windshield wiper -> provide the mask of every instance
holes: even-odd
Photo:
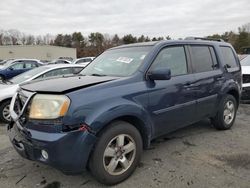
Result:
[[[102,74],[92,73],[94,74],[90,74],[90,76],[106,76],[108,75]]]

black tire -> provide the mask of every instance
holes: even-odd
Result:
[[[226,130],[230,129],[233,125],[236,117],[237,107],[238,107],[237,102],[234,96],[227,94],[221,101],[218,111],[215,117],[212,118],[212,123],[216,129],[221,130]],[[233,112],[231,112],[232,116],[230,120],[230,118],[226,118],[225,111],[226,109],[227,111],[227,104],[232,104],[233,106]],[[228,119],[228,121],[226,120]]]
[[[133,172],[136,168],[140,160],[141,155],[143,148],[142,139],[140,134],[138,130],[132,125],[126,122],[120,121],[116,121],[108,126],[101,134],[92,154],[89,161],[89,168],[93,176],[101,183],[108,185],[113,185],[121,182],[128,178]],[[105,158],[104,152],[107,151],[108,146],[112,144],[115,149],[118,143],[117,138],[124,135],[124,146],[121,150],[125,153],[123,154],[117,152],[113,155],[116,157],[110,157],[110,161],[106,161],[108,157]],[[116,168],[122,172],[117,172],[110,170],[113,173],[122,173],[120,174],[112,174],[105,168],[106,162],[110,165],[112,160],[117,162]],[[125,147],[132,143],[130,142],[134,143],[133,147],[135,147],[135,151],[133,151],[128,154],[126,154]],[[125,168],[122,161],[124,157],[127,161],[126,164],[131,164]],[[116,154],[119,156],[119,154],[123,156],[117,158]],[[132,139],[127,143],[126,139],[130,139]],[[131,160],[128,159],[130,156]],[[121,171],[126,170],[123,172]]]
[[[0,104],[0,121],[4,123],[9,123],[10,121],[6,119],[4,114],[3,113],[4,109],[8,106],[10,105],[11,100],[7,100],[3,102]]]

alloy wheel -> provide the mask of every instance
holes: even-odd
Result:
[[[136,150],[136,145],[134,139],[130,136],[126,134],[120,134],[111,140],[107,146],[104,152],[103,159],[103,164],[105,168],[106,171],[111,175],[118,175],[122,174],[129,169],[129,168],[132,164],[135,158]]]
[[[233,121],[235,114],[235,110],[234,103],[231,101],[227,101],[224,108],[223,116],[224,122],[228,125]]]

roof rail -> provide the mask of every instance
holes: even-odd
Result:
[[[222,39],[206,38],[198,37],[186,37],[185,40],[202,40],[213,41],[224,42],[224,40]]]

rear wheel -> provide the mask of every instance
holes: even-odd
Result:
[[[8,100],[0,104],[0,121],[1,121],[5,123],[9,123],[11,121],[10,110],[10,102],[12,101]]]
[[[142,151],[142,139],[140,134],[138,130],[133,126],[127,122],[119,121],[111,124],[101,135],[97,143],[90,160],[89,164],[90,170],[97,180],[102,183],[107,185],[111,185],[116,184],[128,178],[132,174],[139,162]]]
[[[237,104],[236,100],[234,96],[228,94],[223,98],[219,107],[219,109],[216,116],[213,119],[212,117],[212,122],[215,128],[219,129],[220,130],[225,130],[229,129],[233,126],[236,116],[237,108]]]

